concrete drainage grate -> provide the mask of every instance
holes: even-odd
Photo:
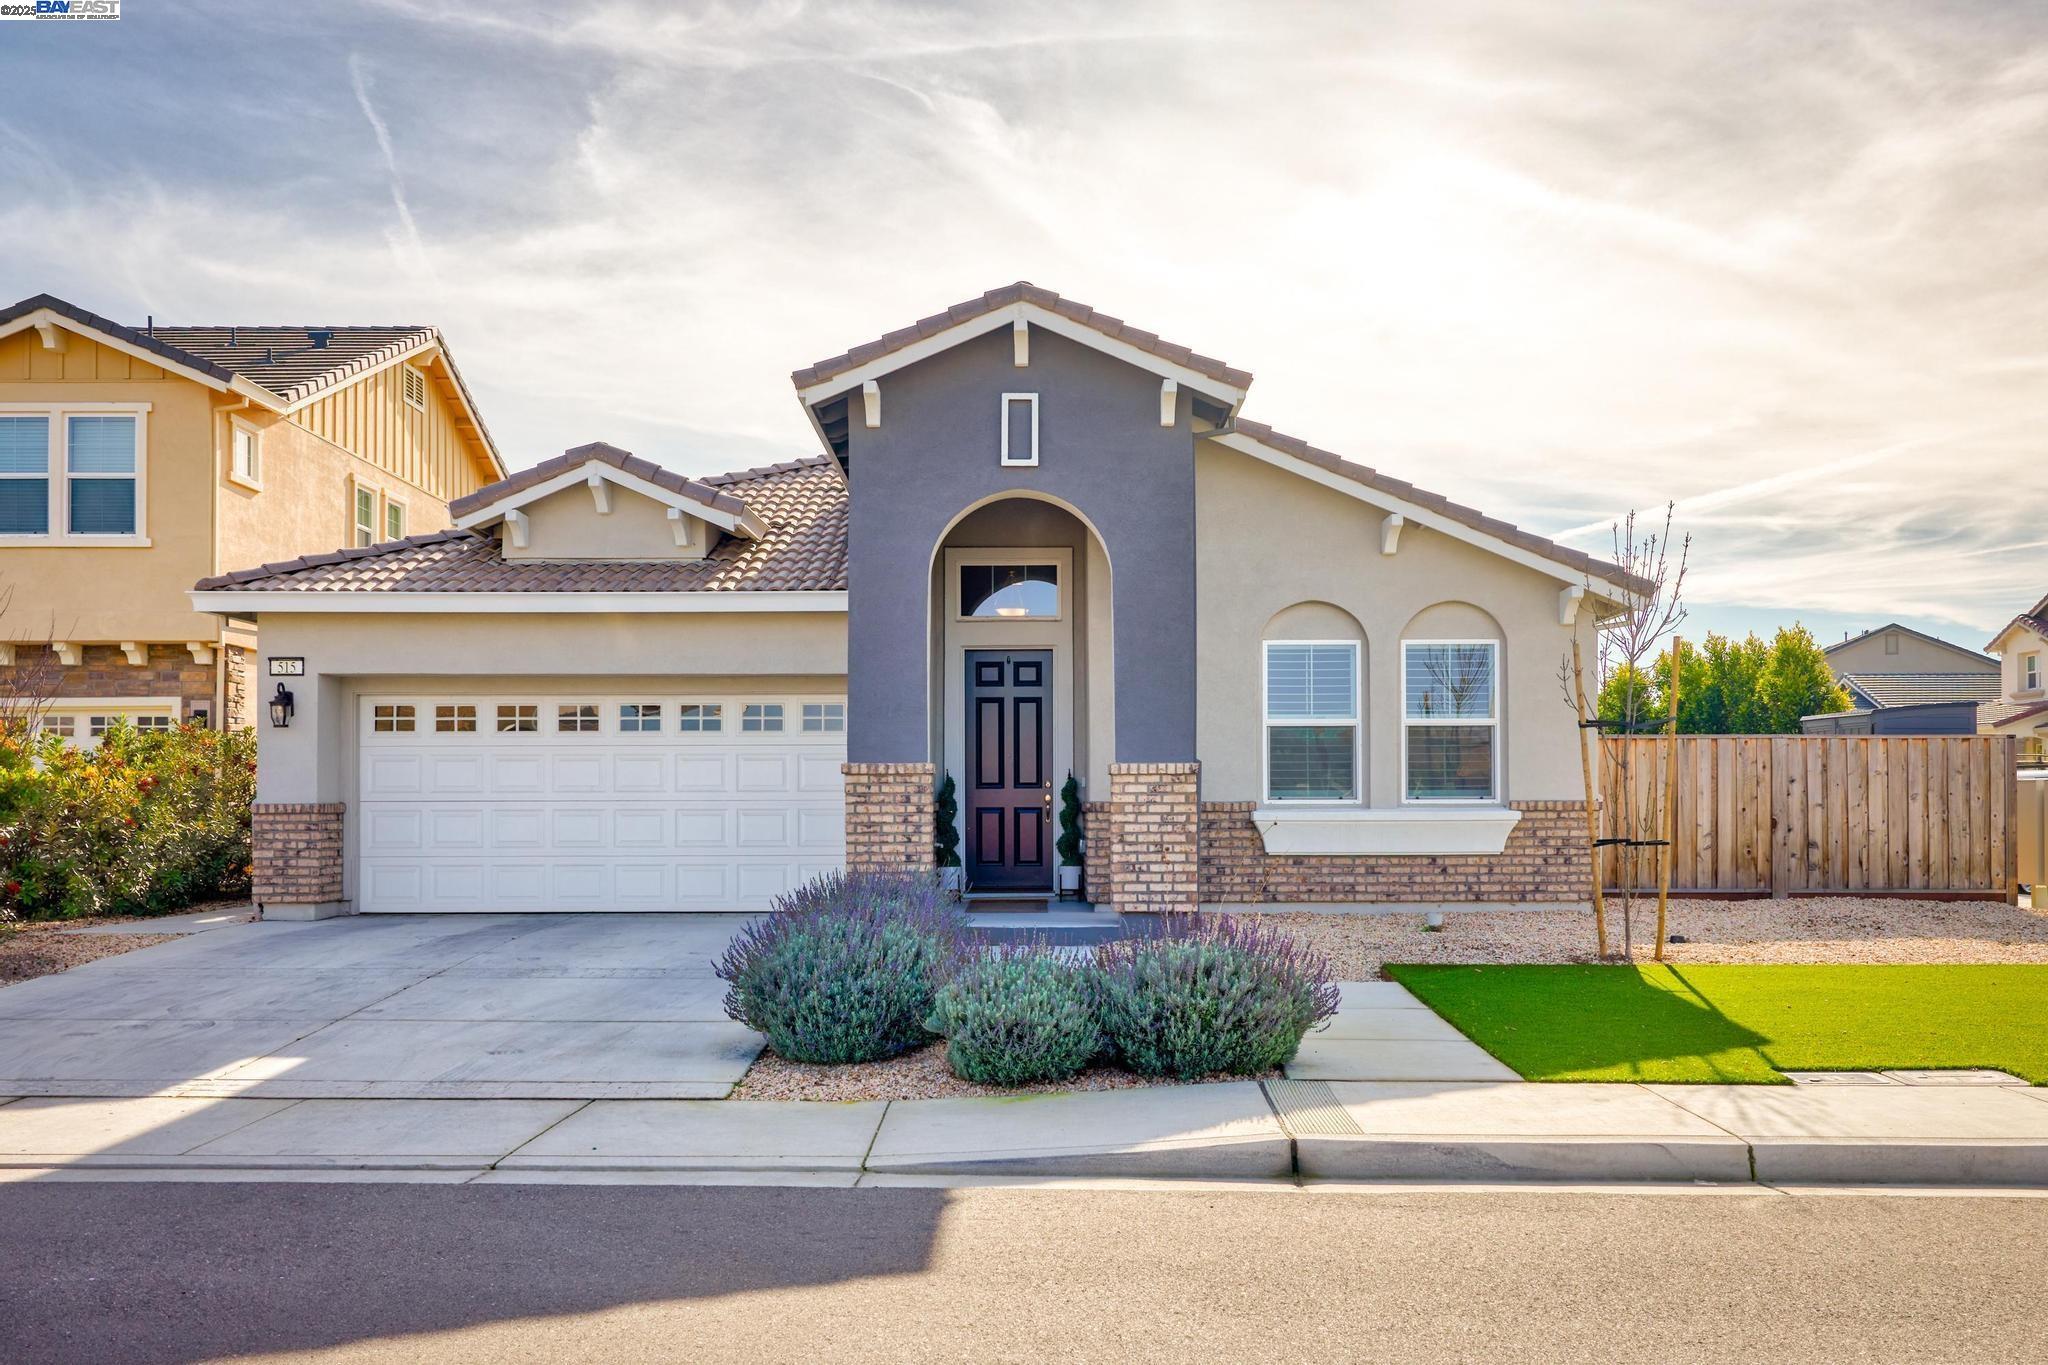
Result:
[[[1328,1082],[1282,1079],[1264,1082],[1265,1088],[1285,1127],[1295,1136],[1334,1137],[1364,1136],[1364,1131],[1338,1100]]]

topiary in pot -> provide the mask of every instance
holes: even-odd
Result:
[[[1070,772],[1060,792],[1059,834],[1055,843],[1061,865],[1059,889],[1062,894],[1079,893],[1081,868],[1083,863],[1083,815],[1077,779]]]
[[[1124,940],[1104,946],[1097,954],[1098,1017],[1106,1037],[1130,1068],[1143,1074],[1192,1079],[1215,1073],[1256,1075],[1292,1060],[1306,1031],[1335,1013],[1339,998],[1327,961],[1274,928],[1246,924],[1218,914],[1169,916],[1157,937]]]
[[[1101,1049],[1101,1033],[1095,1016],[1090,966],[1061,957],[1041,944],[993,948],[967,961],[939,991],[927,1027],[947,1039],[947,1059],[952,1070],[963,1079],[988,1085],[1018,1085],[1065,1078],[1079,1072]]]
[[[766,1035],[776,1054],[793,1061],[834,1064],[871,1061],[895,1055],[928,1040],[925,1026],[939,984],[950,974],[964,943],[967,920],[930,877],[834,872],[778,899],[774,911],[744,928],[719,960],[715,974],[730,984],[724,1002],[726,1014]]]
[[[949,772],[944,777],[935,795],[934,806],[934,864],[940,869],[941,883],[949,892],[957,893],[961,890],[962,872],[958,851],[960,836],[957,826],[958,810],[955,781]]]

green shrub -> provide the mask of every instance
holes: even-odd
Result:
[[[731,984],[724,1001],[727,1015],[766,1035],[776,1054],[793,1061],[835,1064],[882,1060],[928,1040],[924,1022],[932,1011],[935,992],[958,956],[967,921],[932,878],[834,872],[778,900],[774,911],[740,931],[716,966],[717,976]]]
[[[166,913],[205,900],[249,893],[250,809],[254,794],[255,734],[245,730],[218,732],[192,726],[146,735],[117,722],[94,749],[70,748],[54,735],[29,743],[0,735],[0,907],[29,918],[71,918],[97,915]]]
[[[962,1079],[989,1085],[1016,1085],[1064,1078],[1079,1072],[1101,1049],[1101,1033],[1095,1017],[1090,965],[1070,961],[1039,945],[994,948],[968,961],[939,991],[927,1028],[947,1038],[947,1061]]]
[[[1156,937],[1127,939],[1104,946],[1098,953],[1098,1007],[1102,1030],[1130,1068],[1143,1074],[1192,1079],[1215,1073],[1256,1075],[1292,1060],[1307,1029],[1335,1014],[1338,998],[1326,960],[1301,948],[1294,940],[1273,928],[1246,926],[1220,914],[1169,917]]]

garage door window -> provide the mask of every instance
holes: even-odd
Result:
[[[476,707],[472,704],[436,705],[435,712],[435,729],[437,733],[472,733],[476,731]]]
[[[779,704],[747,704],[744,708],[742,722],[743,732],[781,732],[783,728],[783,707]]]
[[[597,733],[600,728],[600,711],[598,705],[593,703],[559,704],[557,710],[557,732],[562,733]]]
[[[839,733],[844,731],[844,705],[839,703],[808,703],[803,706],[803,731],[809,733]]]
[[[622,704],[619,709],[619,730],[624,733],[651,733],[661,731],[661,704],[639,703],[635,704]]]
[[[501,733],[535,733],[538,728],[538,705],[513,704],[497,706],[497,730]]]
[[[412,733],[415,727],[414,706],[407,704],[378,704],[373,709],[373,731],[381,733]]]
[[[708,704],[683,704],[678,706],[678,730],[685,732],[722,732],[722,704],[712,703]]]

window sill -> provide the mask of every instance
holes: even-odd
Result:
[[[1519,811],[1496,805],[1391,809],[1261,806],[1251,813],[1268,853],[1317,856],[1367,855],[1400,856],[1486,855],[1502,853],[1510,834],[1522,817]]]
[[[146,535],[108,535],[100,536],[78,535],[55,536],[46,534],[0,534],[0,547],[95,548],[148,548],[152,543]]]
[[[230,471],[226,476],[228,482],[243,489],[253,492],[263,492],[263,485],[260,479],[251,479]]]

